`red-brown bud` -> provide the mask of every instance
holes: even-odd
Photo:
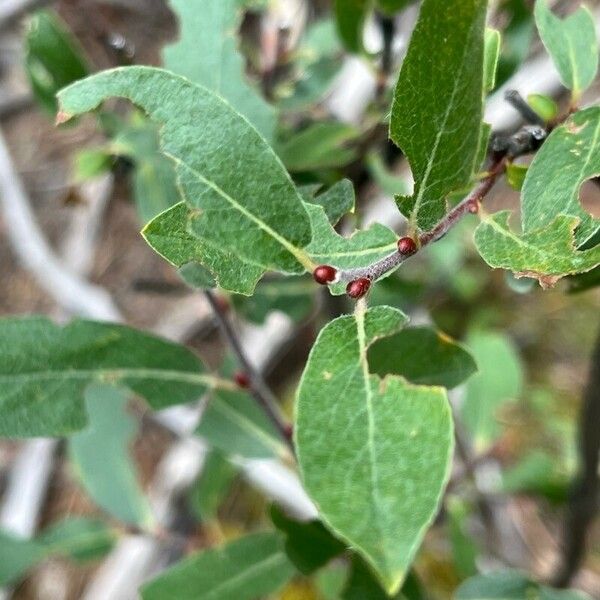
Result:
[[[369,290],[371,284],[371,280],[367,278],[363,277],[356,280],[352,281],[347,285],[346,290],[348,296],[354,299],[359,299],[366,295]]]
[[[399,253],[408,256],[414,254],[417,250],[417,246],[413,238],[406,236],[408,237],[403,237],[398,240],[397,244]]]
[[[222,295],[216,295],[215,299],[218,307],[221,312],[225,314],[226,314],[230,311],[231,307],[228,298]]]
[[[245,389],[249,389],[251,382],[249,377],[246,373],[241,371],[237,371],[234,375],[234,381],[240,388]]]
[[[473,214],[477,214],[479,211],[479,201],[475,200],[469,203],[468,209],[469,213]]]
[[[334,267],[327,265],[321,265],[316,267],[313,273],[313,276],[316,282],[322,285],[326,285],[335,281],[337,275],[337,271]]]

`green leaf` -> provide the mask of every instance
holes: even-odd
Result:
[[[348,213],[354,211],[355,203],[355,196],[354,187],[351,181],[347,179],[343,179],[332,186],[324,192],[308,200],[308,202],[322,207],[331,225],[336,225],[342,217]]]
[[[441,3],[437,0],[424,0],[395,91],[390,124],[390,137],[403,151],[409,160],[415,181],[415,192],[411,198],[399,198],[400,210],[410,218],[412,224],[426,230],[431,228],[446,213],[446,198],[449,193],[467,185],[473,173],[478,152],[483,107],[484,35],[487,2],[483,0],[454,0]]]
[[[108,552],[116,540],[115,532],[100,521],[82,518],[72,518],[61,522],[47,529],[34,540],[21,539],[0,531],[0,585],[4,586],[17,580],[38,563],[49,557],[58,555],[81,561],[96,559]]]
[[[185,203],[181,202],[156,217],[143,229],[142,234],[146,241],[155,251],[172,264],[181,268],[192,262],[202,263],[214,277],[218,285],[224,290],[246,295],[251,295],[264,272],[263,268],[251,264],[230,253],[223,252],[206,244],[199,238],[189,232],[192,212]],[[201,286],[212,287],[216,286],[210,277],[204,277],[201,282]]]
[[[474,164],[474,173],[478,173],[482,169],[487,158],[489,145],[492,132],[492,128],[490,124],[482,122],[480,131],[480,135],[478,143],[478,149]]]
[[[55,12],[50,10],[36,11],[28,22],[25,40],[25,67],[34,95],[41,106],[54,116],[57,108],[56,94],[61,88],[87,76],[89,71],[81,49],[65,24]]]
[[[189,492],[187,497],[191,509],[199,521],[204,522],[216,520],[218,515],[218,510],[228,493],[238,473],[238,469],[219,451],[212,449],[205,460],[201,475]]]
[[[496,418],[498,409],[507,401],[515,399],[520,393],[523,383],[523,372],[518,354],[508,338],[498,333],[479,331],[469,335],[466,344],[474,356],[480,371],[467,382],[466,394],[460,410],[464,424],[472,436],[475,448],[479,451],[483,451],[496,440],[501,430]]]
[[[181,200],[180,194],[177,188],[175,169],[172,161],[160,153],[159,136],[158,127],[146,119],[137,117],[124,127],[114,138],[109,146],[114,154],[125,156],[134,162],[135,168],[132,175],[133,193],[137,208],[140,221],[146,223]]]
[[[349,237],[340,236],[331,225],[322,207],[306,203],[306,208],[310,216],[313,232],[313,242],[306,249],[315,264],[326,264],[334,266],[340,269],[349,269],[361,267],[365,267],[397,250],[397,235],[390,229],[380,224],[376,223],[365,230],[357,230]],[[333,294],[345,294],[345,283],[339,283],[328,287]]]
[[[127,414],[127,394],[112,385],[91,384],[84,393],[89,424],[87,429],[71,437],[69,441],[70,455],[81,482],[96,504],[113,516],[126,523],[150,530],[154,524],[150,507],[138,482],[130,454],[130,446],[137,431],[137,421]]]
[[[392,597],[395,600],[404,600],[402,593],[398,592],[391,595],[385,592],[366,564],[358,557],[354,556],[352,562],[350,575],[345,587],[341,596],[341,600],[387,600]]]
[[[41,543],[47,556],[56,555],[64,556],[78,562],[84,562],[100,558],[110,551],[117,538],[115,530],[109,528],[105,522],[95,519],[81,517],[67,518],[44,530],[38,537],[36,541]]]
[[[536,113],[546,122],[550,122],[558,116],[559,109],[557,104],[551,97],[541,94],[529,94],[527,97],[527,102]]]
[[[145,600],[167,600],[175,598],[182,600],[252,600],[273,594],[284,585],[293,575],[294,569],[284,553],[282,536],[275,533],[258,533],[247,536],[218,548],[206,550],[184,560],[160,575],[142,588],[141,596]]]
[[[199,263],[193,262],[185,264],[178,269],[178,274],[187,285],[193,289],[205,290],[216,287],[216,283],[209,270]]]
[[[531,9],[525,0],[504,0],[501,5],[501,17],[506,24],[502,32],[502,48],[497,70],[496,83],[497,87],[505,83],[518,69],[528,56],[534,29],[534,21]]]
[[[584,5],[565,19],[557,18],[548,6],[547,0],[536,0],[534,14],[537,27],[542,41],[554,63],[564,86],[573,91],[574,98],[578,98],[581,94],[594,80],[598,67],[598,46],[593,16]]]
[[[467,504],[460,498],[453,496],[446,499],[446,507],[448,519],[448,537],[451,545],[453,562],[457,573],[461,579],[475,575],[477,572],[476,562],[479,551],[468,532],[469,512]]]
[[[287,456],[287,449],[271,422],[250,395],[241,391],[220,391],[214,394],[205,410],[201,421],[196,433],[206,439],[211,445],[227,455],[234,455],[249,458],[271,458],[275,456]]]
[[[347,576],[347,565],[340,561],[337,561],[320,570],[314,575],[313,580],[314,584],[318,591],[320,600],[340,600],[342,592],[346,582]]]
[[[357,158],[357,148],[348,147],[351,142],[355,142],[360,133],[355,127],[335,121],[329,122],[324,121],[312,124],[305,129],[292,135],[287,135],[284,142],[278,145],[277,152],[287,169],[293,172],[298,172],[336,168],[343,167]]]
[[[320,20],[311,25],[296,54],[295,66],[297,71],[296,80],[292,82],[291,87],[281,99],[279,103],[280,108],[286,111],[296,111],[305,110],[311,107],[322,99],[331,87],[342,65],[342,53],[333,20]]]
[[[409,573],[401,591],[391,596],[383,590],[371,571],[360,558],[355,555],[352,558],[350,576],[348,580],[341,596],[341,600],[388,600],[391,598],[394,600],[425,600],[425,596],[421,592],[419,584],[412,572]]]
[[[510,495],[517,494],[540,494],[552,501],[558,503],[566,501],[568,494],[571,478],[569,474],[556,457],[540,450],[534,450],[522,458],[514,465],[504,471],[502,475],[502,492]]]
[[[226,102],[210,91],[160,69],[145,67],[128,67],[103,72],[64,89],[59,95],[61,122],[94,109],[104,100],[112,96],[125,97],[144,109],[153,120],[161,125],[162,150],[174,160],[182,192],[193,212],[189,226],[194,234],[206,245],[225,253],[230,252],[257,266],[283,272],[300,273],[313,267],[301,248],[309,243],[311,238],[310,223],[300,197],[284,167],[272,150],[254,128]]]
[[[489,27],[485,29],[484,44],[484,93],[491,92],[495,87],[496,73],[500,54],[501,40],[501,33],[497,30]]]
[[[45,558],[45,552],[42,545],[33,540],[21,539],[17,538],[10,534],[0,531],[0,585],[4,586],[22,577],[27,571]]]
[[[286,536],[285,550],[288,557],[299,571],[305,575],[310,575],[325,565],[332,559],[346,550],[346,546],[330,534],[320,521],[300,522],[290,518],[274,504],[271,508],[271,518],[275,527]]]
[[[581,600],[590,599],[587,595],[575,590],[562,590],[552,589],[532,581],[522,572],[514,570],[506,570],[476,576],[463,583],[456,592],[455,596],[456,600],[522,600],[526,599],[537,600]]]
[[[204,374],[201,364],[195,355],[183,347],[128,327],[82,320],[76,320],[62,328],[41,317],[0,320],[0,344],[2,359],[0,366],[0,436],[15,437],[59,436],[69,434],[85,427],[87,421],[83,395],[88,384],[101,382],[124,385],[147,400],[154,410],[195,400],[215,379]]]
[[[380,155],[372,151],[367,157],[367,163],[370,173],[376,184],[380,187],[383,192],[392,196],[408,193],[407,183],[404,177],[389,172]]]
[[[368,15],[371,9],[372,0],[334,0],[334,11],[338,33],[346,49],[352,53],[362,53],[364,49],[363,44],[363,39],[365,23]]]
[[[536,155],[530,167],[524,183],[522,197],[522,221],[523,231],[527,233],[543,227],[549,227],[559,214],[577,217],[579,222],[575,235],[575,243],[577,248],[584,248],[600,241],[600,219],[593,217],[582,208],[579,198],[579,190],[584,182],[600,173],[600,107],[592,107],[576,113],[565,123],[553,130]]]
[[[579,293],[600,286],[600,265],[591,271],[574,276],[568,277],[569,285],[569,293]]]
[[[237,313],[252,322],[262,324],[272,311],[280,311],[286,314],[296,323],[303,321],[311,312],[314,308],[316,291],[314,280],[306,278],[286,278],[268,279],[260,283],[252,296],[248,297],[237,295],[231,297]]]
[[[80,183],[89,180],[110,170],[113,164],[114,159],[109,152],[102,148],[94,148],[92,149],[85,149],[76,153],[74,165],[74,177],[75,183]]]
[[[393,15],[407,7],[410,4],[414,2],[414,0],[376,0],[377,7],[383,12],[389,15]]]
[[[522,189],[529,167],[528,165],[519,164],[511,163],[507,165],[506,171],[507,181],[514,190],[519,191]]]
[[[482,257],[491,267],[511,270],[519,277],[529,277],[537,279],[543,287],[551,287],[561,278],[567,275],[589,271],[600,264],[600,246],[584,251],[577,251],[574,246],[574,232],[579,222],[577,217],[560,215],[548,226],[519,236],[512,232],[509,225],[510,211],[502,211],[490,216],[484,216],[482,223],[477,227],[474,237],[477,249]]]
[[[396,376],[388,376],[383,380],[369,373],[366,350],[376,339],[396,333],[407,322],[403,313],[390,307],[376,307],[364,313],[360,304],[355,316],[343,316],[329,323],[321,332],[312,350],[298,389],[295,434],[298,461],[305,487],[318,507],[321,518],[336,534],[359,552],[375,569],[386,590],[392,594],[398,591],[424,535],[435,514],[449,471],[453,446],[452,421],[444,390],[439,388],[415,386]]]
[[[237,31],[241,22],[241,0],[169,0],[169,4],[178,16],[180,28],[180,39],[163,50],[165,68],[205,87],[226,99],[239,113],[246,117],[267,140],[271,141],[274,136],[276,120],[274,110],[260,95],[256,88],[249,83],[245,75],[244,61],[238,50]]]
[[[473,358],[465,348],[444,334],[427,327],[416,327],[404,330],[392,336],[377,340],[368,350],[368,361],[372,371],[383,377],[388,374],[396,374],[404,377],[413,383],[419,384],[444,386],[450,389],[462,383],[478,370]]]

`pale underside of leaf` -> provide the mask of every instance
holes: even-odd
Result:
[[[123,522],[150,530],[154,525],[154,519],[148,502],[138,482],[129,447],[137,432],[137,420],[127,413],[128,396],[126,392],[113,386],[99,385],[90,385],[85,394],[86,406],[90,424],[87,429],[72,436],[69,442],[69,453],[78,472],[79,478],[91,498],[102,508]]]

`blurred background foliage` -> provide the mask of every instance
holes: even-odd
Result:
[[[0,24],[0,122],[39,221],[55,249],[60,249],[65,233],[86,203],[85,186],[109,176],[112,184],[90,278],[112,292],[130,324],[151,329],[172,306],[192,294],[174,271],[145,246],[138,233],[142,225],[180,200],[171,162],[158,152],[158,131],[140,112],[119,101],[107,105],[98,116],[100,134],[90,119],[76,128],[53,129],[56,90],[100,68],[134,63],[163,65],[204,84],[214,75],[206,55],[215,39],[226,38],[231,58],[224,67],[222,92],[242,113],[255,115],[297,184],[311,196],[348,177],[356,189],[356,209],[336,227],[343,234],[389,213],[380,208],[411,186],[406,164],[386,136],[391,90],[403,49],[389,44],[391,22],[402,40],[414,23],[416,6],[408,1],[355,2],[357,14],[341,9],[342,2],[281,2],[230,0],[232,20],[205,31],[210,14],[191,13],[185,1],[58,0],[43,9]],[[462,352],[451,340],[459,340],[473,354],[479,370],[453,392],[476,463],[455,471],[442,513],[426,540],[403,593],[405,598],[567,598],[531,582],[553,576],[565,509],[577,465],[578,413],[598,323],[600,303],[598,270],[546,292],[531,283],[488,268],[476,254],[471,240],[474,221],[468,220],[373,289],[371,304],[388,304],[405,310],[419,329],[411,330],[406,348],[428,352]],[[145,418],[143,407],[122,393],[91,389],[86,400],[92,423],[63,447],[42,509],[40,533],[27,542],[0,533],[0,583],[14,585],[13,598],[81,598],[107,551],[123,534],[156,528],[146,494],[157,467],[172,441],[170,435]],[[268,501],[241,477],[238,458],[265,458],[282,454],[268,423],[243,393],[221,393],[208,407],[197,433],[213,445],[199,478],[178,498],[174,532],[157,532],[169,541],[175,535],[179,555],[238,537],[271,521],[284,532],[293,527],[282,514],[267,511]],[[308,351],[320,327],[333,316],[350,309],[344,298],[329,298],[307,277],[284,279],[268,275],[252,297],[221,295],[237,322],[261,326],[275,310],[287,314],[294,325],[293,341],[270,363],[269,380],[291,415],[294,391]],[[520,67],[534,63],[540,50],[528,0],[493,1],[490,21],[503,32],[496,86],[502,86]],[[0,240],[0,314],[40,312],[58,315],[57,305],[18,262],[3,234]],[[284,600],[327,600],[341,597],[351,567],[339,558],[309,575],[297,576],[272,598]],[[212,365],[233,372],[212,321],[185,339]],[[589,537],[589,552],[574,585],[600,598],[600,534],[597,521]],[[7,487],[19,444],[0,443],[0,491]],[[485,528],[487,510],[496,511],[494,528],[511,530],[511,544],[493,549]],[[531,575],[513,573],[483,586],[476,574],[500,567],[519,567]],[[516,206],[517,192],[502,184],[489,200],[494,208]],[[353,84],[366,74],[376,83],[367,102],[353,102],[363,91]],[[351,566],[355,590],[369,574],[361,564]],[[598,191],[585,189],[584,200],[598,211]],[[196,48],[198,63],[182,61],[186,46]],[[244,418],[247,428],[229,418],[233,406]],[[401,373],[419,380],[413,365],[405,364]],[[557,2],[558,11],[572,10],[573,2]],[[197,281],[202,273],[183,273],[185,281]],[[181,13],[189,31],[179,30],[177,13]],[[566,100],[559,92],[554,99],[563,108]],[[539,110],[553,110],[542,97]],[[597,82],[587,94],[597,100]],[[445,383],[457,374],[439,374]],[[210,36],[205,46],[197,36]]]

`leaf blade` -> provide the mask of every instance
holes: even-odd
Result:
[[[181,600],[251,600],[255,598],[269,595],[284,585],[294,572],[293,567],[284,554],[282,535],[270,532],[249,535],[229,543],[222,547],[210,549],[184,560],[160,575],[142,588],[141,595],[144,600],[166,600],[175,597]]]
[[[127,394],[112,386],[91,384],[85,391],[85,399],[90,425],[87,429],[71,437],[69,441],[69,454],[78,473],[81,482],[88,493],[99,506],[123,522],[145,529],[151,529],[154,521],[149,504],[137,480],[136,474],[129,452],[129,446],[137,429],[137,422],[126,413]]]
[[[60,92],[61,122],[94,109],[109,97],[124,97],[143,108],[153,120],[161,124],[162,151],[175,161],[181,190],[190,207],[197,209],[191,221],[191,231],[207,243],[224,252],[232,251],[247,261],[265,268],[290,273],[299,273],[312,266],[302,248],[310,242],[311,232],[309,220],[299,195],[281,162],[255,128],[226,102],[207,89],[160,69],[148,67],[128,67],[106,71],[74,84]]]
[[[0,435],[8,437],[30,437],[66,435],[83,428],[87,421],[83,398],[84,389],[91,383],[102,381],[125,385],[146,399],[152,408],[156,409],[197,399],[210,383],[211,378],[204,373],[200,362],[191,352],[180,346],[124,326],[77,320],[62,328],[43,318],[26,318],[0,320],[0,348],[3,358],[0,368]]]
[[[534,15],[539,34],[559,73],[560,79],[564,86],[573,91],[576,98],[590,85],[595,77],[598,67],[598,48],[594,20],[588,9],[583,6],[565,19],[561,19],[555,16],[548,6],[547,0],[536,0],[534,11]]]
[[[543,287],[552,287],[560,279],[568,275],[590,271],[600,264],[600,246],[582,251],[576,250],[574,244],[574,233],[579,221],[577,217],[558,215],[549,226],[517,236],[511,229],[509,223],[510,211],[501,211],[491,216],[485,216],[475,232],[474,237],[477,250],[485,261],[493,268],[501,268],[513,271],[517,277],[529,277],[537,279]]]
[[[237,49],[236,31],[241,21],[240,0],[170,0],[169,4],[179,18],[180,30],[180,37],[177,42],[166,47],[163,52],[163,60],[166,68],[187,78],[191,81],[202,85],[228,100],[238,112],[246,117],[267,140],[271,141],[274,137],[275,125],[275,111],[259,94],[246,78],[242,58]]]
[[[389,594],[398,590],[427,527],[434,515],[448,474],[453,442],[451,418],[444,392],[440,389],[412,385],[397,377],[389,376],[384,381],[368,373],[366,349],[374,340],[397,331],[406,322],[403,313],[389,307],[375,307],[364,315],[344,316],[333,321],[322,330],[313,348],[298,390],[295,435],[298,460],[305,487],[317,505],[322,519],[341,538],[357,549],[374,568]],[[424,439],[432,433],[431,446]],[[429,450],[423,454],[423,440]],[[405,483],[411,487],[410,495],[404,487]]]
[[[476,362],[467,350],[444,334],[427,327],[407,328],[392,336],[376,341],[368,350],[368,360],[372,371],[383,377],[388,374],[396,374],[404,377],[413,383],[429,385],[439,385],[450,389],[462,383],[477,371]]]
[[[415,192],[412,197],[402,199],[400,210],[410,218],[412,225],[428,230],[444,215],[446,208],[446,197],[450,192],[466,185],[471,178],[478,148],[483,107],[483,59],[486,0],[451,1],[441,4],[435,0],[425,0],[395,89],[390,126],[390,137],[408,156],[415,181]]]
[[[575,243],[578,248],[585,247],[600,234],[600,220],[584,210],[579,199],[579,191],[582,184],[588,179],[600,174],[600,107],[591,107],[576,113],[565,123],[554,129],[540,149],[527,172],[522,191],[522,225],[525,232],[548,226],[560,214],[577,217],[579,221],[575,235]]]

